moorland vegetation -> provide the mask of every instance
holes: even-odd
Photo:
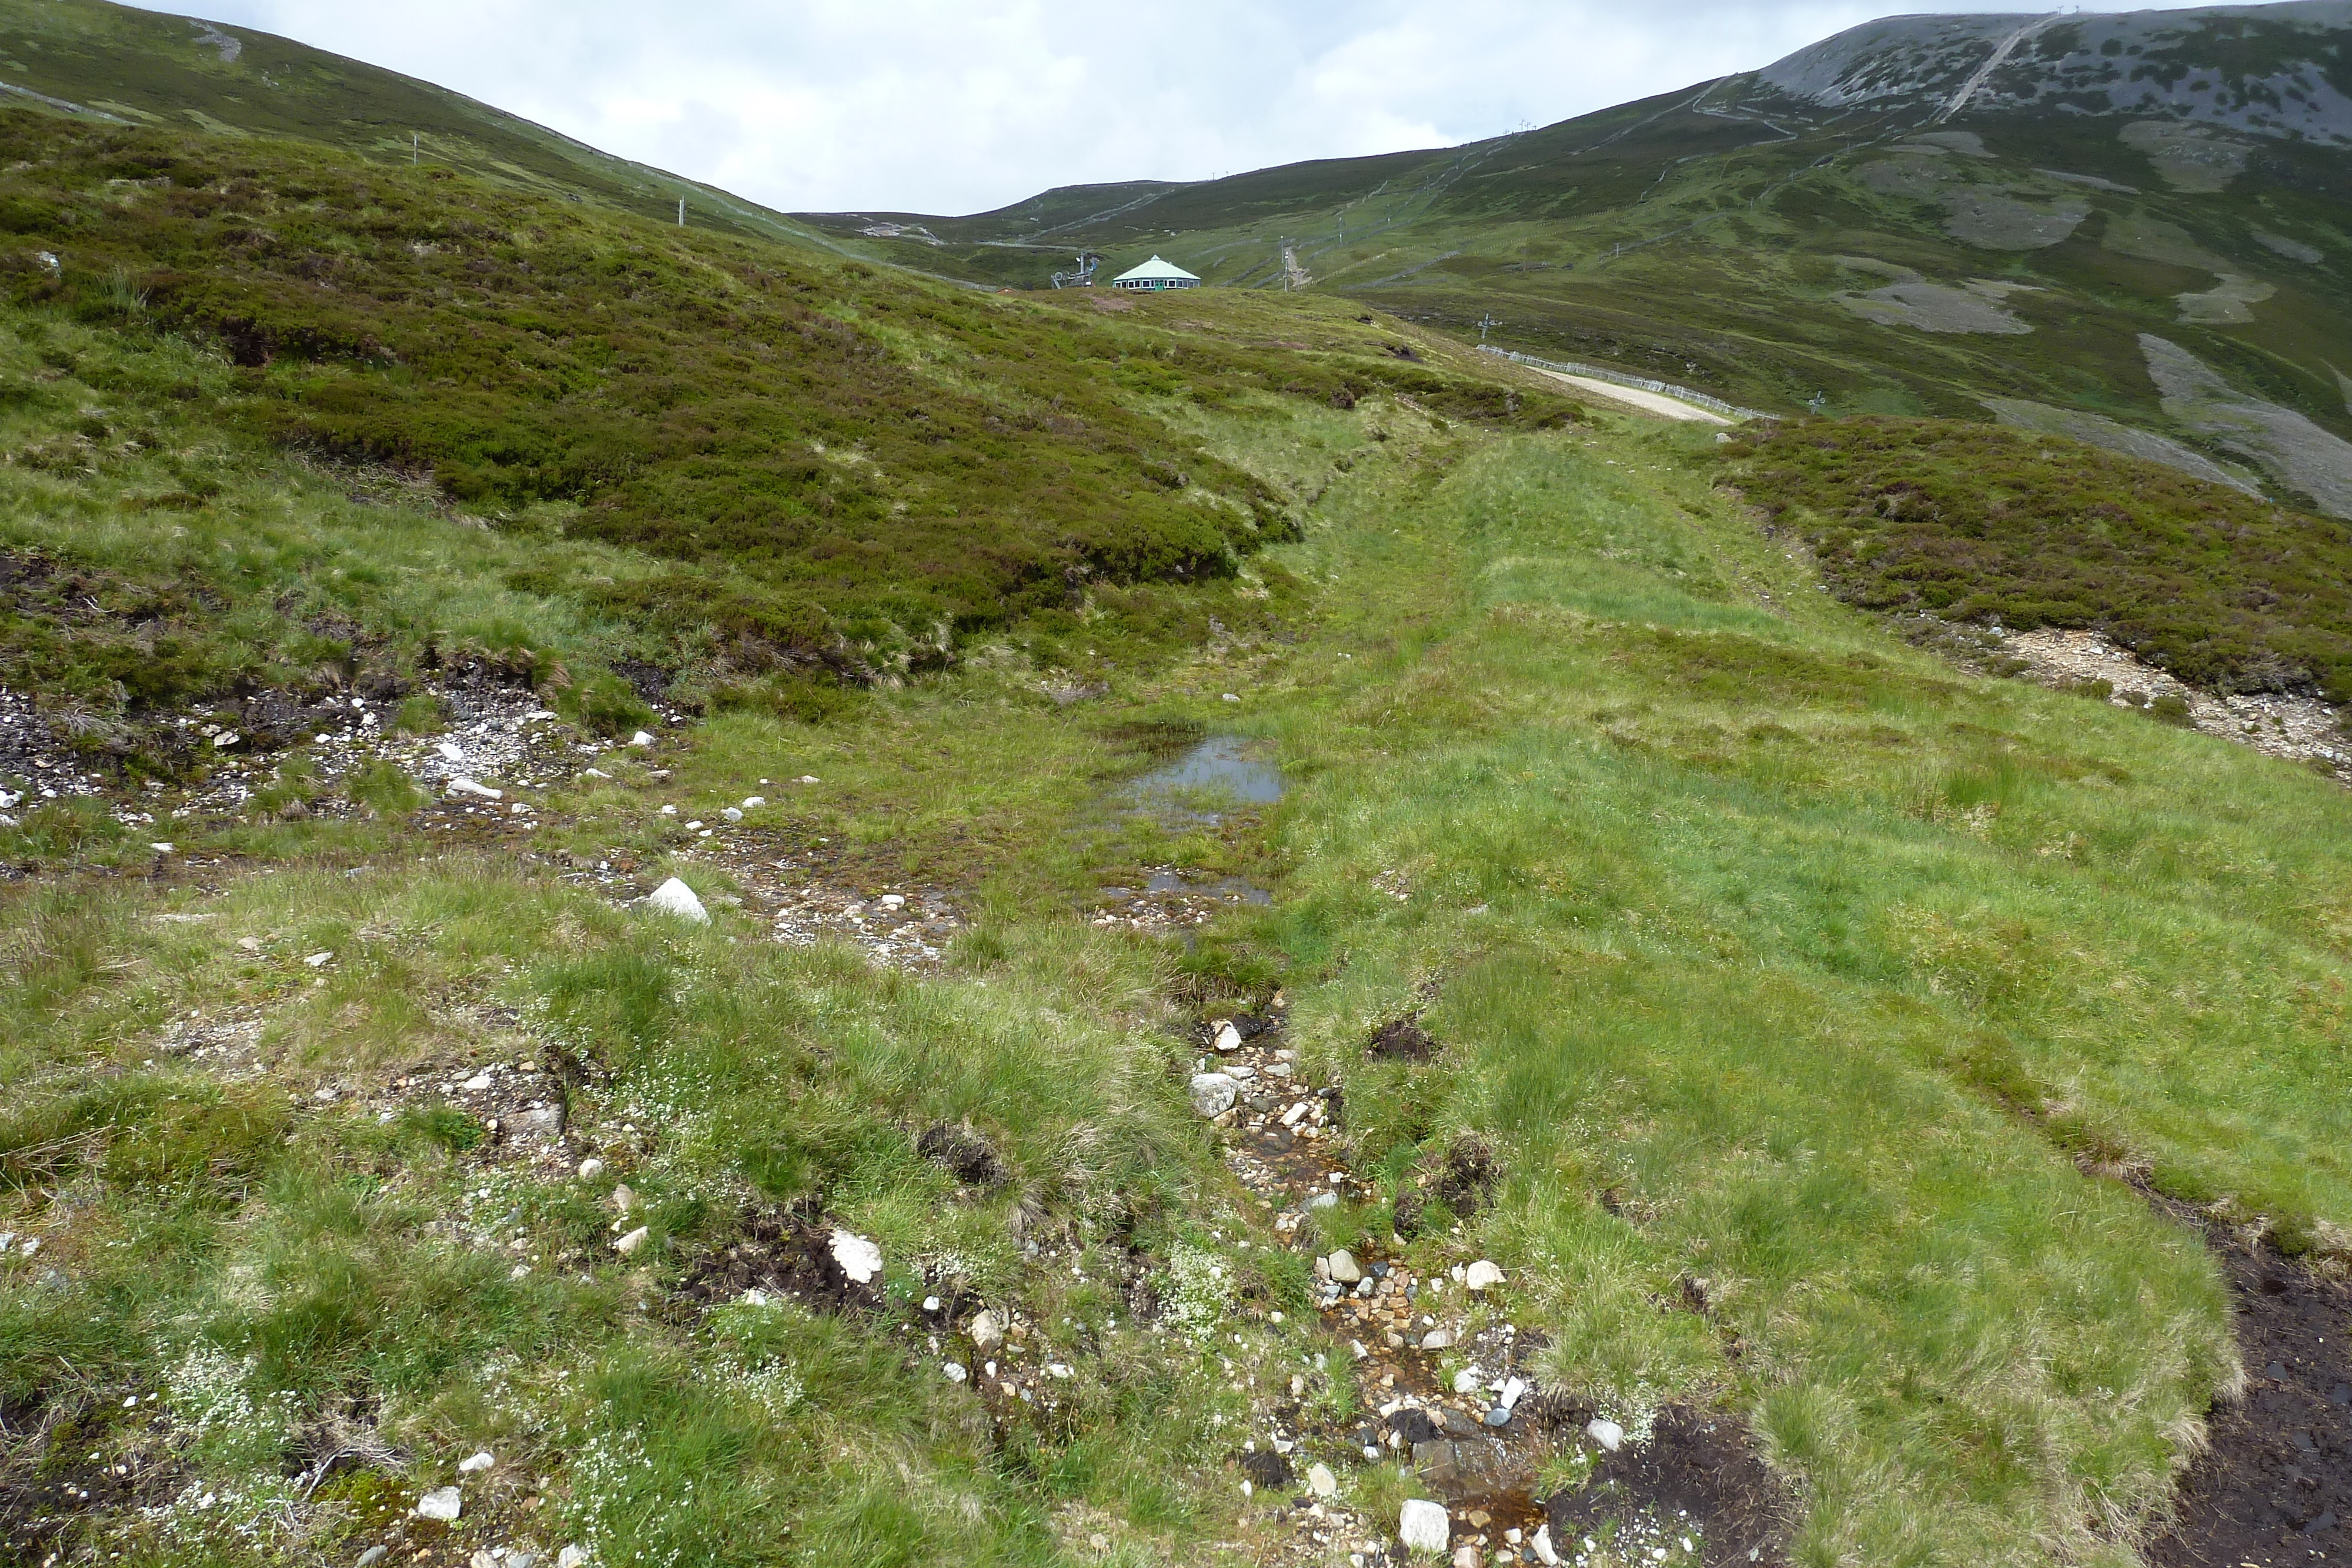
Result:
[[[1490,1260],[1504,1278],[1447,1296],[1425,1370],[1448,1388],[1499,1341],[1542,1385],[1507,1428],[1521,1502],[1583,1501],[1610,1467],[1589,1416],[1640,1447],[1690,1415],[1762,1470],[1783,1561],[2137,1566],[2162,1552],[2210,1413],[2245,1385],[2232,1299],[2200,1227],[2315,1276],[2352,1267],[2348,800],[2338,781],[2117,707],[1958,668],[1907,643],[1882,609],[2107,627],[2221,686],[2291,664],[2330,684],[2344,631],[2326,524],[2063,442],[1927,421],[1807,422],[1732,441],[1578,407],[1539,379],[1349,300],[1216,290],[1152,302],[1006,296],[304,141],[201,135],[0,114],[0,1553],[172,1568],[582,1549],[598,1564],[1337,1563],[1385,1549],[1431,1474],[1381,1433],[1384,1388],[1318,1303],[1312,1258],[1346,1246],[1432,1281]],[[560,710],[562,766],[433,797],[390,763],[339,772],[341,740],[257,730],[239,763],[183,721],[235,719],[261,693],[366,695],[424,749],[464,675]],[[1277,1217],[1187,1097],[1223,1019],[1275,1019],[1348,1179]],[[1280,766],[1279,800],[1138,806],[1135,775],[1213,734]],[[886,963],[862,926],[895,898],[944,910],[936,952]],[[1612,1494],[1587,1563],[1627,1564],[1656,1499]],[[1118,914],[1156,883],[1219,913],[1154,925]],[[1750,1560],[1696,1518],[1664,1538],[1678,1561]],[[853,907],[814,942],[784,918],[818,893]],[[670,876],[697,891],[705,923],[646,906]],[[860,1281],[824,1246],[840,1231],[879,1254]]]

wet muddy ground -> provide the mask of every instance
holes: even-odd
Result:
[[[2271,1568],[2352,1561],[2352,1288],[2221,1233],[2208,1233],[2235,1299],[2237,1338],[2248,1377],[2242,1398],[2217,1408],[2209,1419],[2210,1446],[2180,1478],[2175,1525],[2151,1543],[2144,1555],[2157,1568]]]
[[[1342,1201],[1372,1202],[1378,1195],[1345,1160],[1345,1101],[1335,1086],[1307,1082],[1286,1044],[1280,1001],[1262,1014],[1211,1020],[1194,1065],[1235,1085],[1234,1103],[1213,1119],[1225,1131],[1227,1161],[1278,1245],[1314,1253],[1318,1311],[1326,1332],[1351,1355],[1360,1416],[1350,1424],[1275,1427],[1275,1454],[1255,1460],[1267,1475],[1309,1476],[1319,1462],[1337,1476],[1360,1464],[1409,1460],[1423,1492],[1445,1504],[1454,1560],[1466,1564],[1580,1563],[1608,1557],[1659,1564],[1778,1563],[1783,1492],[1753,1453],[1743,1425],[1728,1415],[1676,1407],[1657,1413],[1651,1433],[1628,1434],[1601,1413],[1545,1391],[1531,1364],[1543,1341],[1510,1321],[1508,1280],[1488,1261],[1467,1256],[1430,1275],[1406,1262],[1400,1240],[1368,1238],[1339,1256],[1324,1251],[1315,1216]],[[1276,1519],[1291,1532],[1274,1562],[1403,1563],[1396,1519],[1365,1517],[1310,1484]],[[1483,1144],[1459,1145],[1412,1190],[1465,1214],[1487,1199],[1497,1174]],[[1378,1033],[1368,1051],[1425,1057],[1436,1048],[1415,1024],[1405,1020]],[[1586,1459],[1581,1484],[1541,1497],[1538,1477],[1571,1453]]]

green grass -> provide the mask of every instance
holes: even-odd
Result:
[[[1729,448],[1735,485],[1779,528],[1802,538],[1814,550],[1839,597],[1865,608],[2029,629],[2048,626],[2099,630],[2188,684],[2226,691],[2315,691],[2340,703],[2352,690],[2352,605],[2344,586],[2352,559],[2338,525],[2072,441],[1954,422],[1869,419],[1780,426]]]
[[[821,776],[780,827],[852,885],[916,877],[960,889],[975,922],[946,973],[919,980],[768,944],[708,864],[674,861],[719,909],[707,934],[631,915],[503,854],[428,863],[329,847],[222,890],[14,891],[2,1071],[29,1090],[0,1140],[21,1226],[71,1193],[89,1219],[46,1231],[62,1286],[0,1285],[7,1397],[73,1409],[83,1450],[144,1452],[121,1398],[158,1387],[200,1483],[258,1519],[309,1427],[355,1399],[408,1454],[343,1481],[345,1540],[367,1541],[366,1497],[411,1498],[478,1446],[530,1478],[480,1528],[596,1538],[610,1560],[1063,1562],[1099,1532],[1136,1561],[1196,1561],[1266,1520],[1218,1479],[1246,1427],[1246,1395],[1186,1337],[1138,1333],[1105,1284],[1130,1247],[1148,1270],[1244,1266],[1223,1176],[1181,1096],[1192,1010],[1286,985],[1307,1066],[1347,1082],[1351,1155],[1383,1193],[1333,1224],[1378,1228],[1397,1186],[1473,1132],[1496,1151],[1496,1205],[1410,1244],[1422,1267],[1492,1254],[1512,1271],[1511,1320],[1548,1334],[1547,1377],[1631,1421],[1670,1398],[1719,1402],[1796,1489],[1796,1561],[2130,1563],[2209,1401],[2237,1377],[2226,1295],[2197,1238],[2149,1212],[2126,1175],[2305,1250],[2340,1251],[2352,1213],[2340,1033],[2346,926],[2341,792],[2305,773],[2139,716],[1953,673],[1821,593],[1718,488],[1712,444],[1672,433],[1497,434],[1413,413],[1276,402],[1184,413],[1187,434],[1307,507],[1305,537],[1267,561],[1307,586],[1288,635],[1221,638],[1070,710],[1042,698],[1009,641],[819,727],[744,711],[710,720],[663,780],[636,770],[551,804],[540,855],[666,854],[654,804],[721,800],[781,769]],[[591,1185],[483,1165],[480,1125],[430,1107],[384,1124],[310,1087],[379,1085],[430,1062],[561,1050],[588,1070],[574,1108],[614,1167]],[[737,1308],[697,1319],[662,1302],[746,1206],[816,1199],[885,1249],[888,1306],[873,1321]],[[920,1350],[911,1303],[951,1276],[1068,1336],[1070,1405],[993,1436]],[[1159,725],[1233,724],[1276,745],[1294,790],[1265,823],[1191,841],[1115,811],[1113,789]],[[1093,886],[1180,855],[1272,883],[1277,903],[1227,917],[1192,950],[1094,930],[1072,914]],[[268,1077],[238,1090],[147,1044],[191,1008],[262,1017]],[[90,1521],[91,1539],[167,1563],[247,1552],[178,1514]],[[970,1116],[1011,1173],[1000,1190],[963,1194],[913,1151],[923,1127]],[[1326,1348],[1297,1318],[1227,1355],[1276,1385]],[[1426,1064],[1370,1061],[1373,1028],[1412,1010],[1446,1049]],[[622,1178],[638,1191],[651,1262],[614,1259],[603,1192]],[[1349,1471],[1350,1495],[1392,1500],[1402,1477]],[[1703,1276],[1708,1312],[1660,1308]],[[1294,1299],[1296,1267],[1253,1285]]]
[[[223,862],[181,881],[95,807],[47,806],[11,831],[0,942],[0,1225],[44,1240],[0,1261],[0,1389],[10,1482],[131,1465],[140,1501],[76,1514],[57,1545],[154,1565],[344,1559],[488,1448],[453,1546],[593,1542],[603,1563],[1196,1563],[1264,1557],[1278,1526],[1227,1469],[1290,1382],[1334,1422],[1369,1402],[1302,1305],[1300,1257],[1269,1257],[1182,1089],[1199,1019],[1285,989],[1306,1070],[1346,1083],[1349,1158],[1381,1190],[1330,1215],[1329,1237],[1382,1236],[1402,1189],[1472,1134],[1495,1152],[1495,1204],[1423,1224],[1407,1249],[1418,1269],[1494,1256],[1513,1283],[1480,1312],[1547,1335],[1546,1380],[1627,1420],[1687,1398],[1742,1421],[1791,1490],[1794,1562],[2132,1563],[2211,1400],[2239,1379],[2225,1290],[2197,1237],[2150,1212],[2137,1182],[2336,1267],[2352,1245],[2344,794],[2316,776],[2139,716],[1951,669],[1832,594],[1727,490],[1711,435],[1590,420],[1501,369],[1342,300],[1226,292],[1137,303],[992,298],[322,151],[12,120],[0,129],[39,159],[0,183],[73,231],[64,280],[18,271],[0,338],[0,659],[96,757],[173,779],[199,771],[169,719],[248,693],[383,685],[400,728],[435,732],[434,662],[497,661],[594,732],[640,722],[620,669],[675,671],[700,722],[542,796],[528,842],[462,849],[408,825],[414,786],[385,768],[344,782],[366,821],[173,824],[182,850]],[[2334,589],[2284,557],[2320,541],[2264,507],[1977,426],[1807,424],[1740,454],[1754,490],[1773,456],[1850,598],[1898,570],[1842,511],[1895,480],[1941,498],[1943,531],[1903,534],[1907,562],[1966,568],[2007,620],[2121,617],[2227,682],[2273,658],[2332,658]],[[792,1205],[880,1243],[882,1306],[867,1314],[689,1301],[698,1262]],[[968,919],[936,974],[773,943],[752,882],[942,888]],[[993,1420],[940,1370],[919,1303],[958,1286],[1019,1314],[1072,1371],[1060,1399]],[[1177,736],[1250,736],[1280,757],[1288,798],[1208,827],[1122,811],[1118,788]],[[530,1167],[434,1084],[522,1058],[552,1069],[602,1175]],[[1091,926],[1096,890],[1173,863],[1273,889],[1184,941]],[[657,920],[586,874],[599,862],[701,891],[708,929]],[[760,852],[724,871],[678,823],[758,791]],[[926,1128],[969,1119],[1007,1174],[967,1190],[917,1150]],[[1410,1012],[1444,1048],[1426,1063],[1370,1059],[1372,1031]],[[1343,1462],[1348,1496],[1392,1509],[1411,1477]],[[172,1048],[233,1025],[257,1073]],[[298,1496],[306,1466],[363,1436],[358,1462]],[[620,1182],[646,1245],[613,1250]],[[1994,461],[2017,534],[1975,497]],[[321,787],[289,757],[270,800]],[[2128,517],[2081,523],[2128,484]],[[1136,1276],[1170,1309],[1137,1321]]]

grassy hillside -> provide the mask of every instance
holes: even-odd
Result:
[[[2352,359],[2340,149],[2242,123],[2194,126],[2020,96],[2024,75],[2059,71],[2079,26],[2042,36],[1983,100],[1946,123],[1939,93],[1822,106],[1746,75],[1464,148],[1293,165],[1122,199],[1073,219],[1083,202],[919,222],[940,243],[876,238],[812,217],[847,245],[992,282],[1039,287],[1078,245],[1100,250],[1111,274],[1157,250],[1219,286],[1278,290],[1299,287],[1286,249],[1314,290],[1361,301],[1464,337],[1492,318],[1491,341],[1535,354],[1603,364],[1770,411],[1982,418],[1989,397],[2095,414],[2259,468],[2283,500],[2341,510],[2341,498],[2290,456],[2168,394],[2151,373],[2150,335],[2189,350],[2243,395],[2273,406],[2333,475],[2352,475],[2352,431],[2335,369]],[[2321,80],[2342,45],[2324,29],[2279,32],[2223,50],[2232,71],[2273,72],[2292,55]]]
[[[1811,421],[1736,439],[1579,409],[1538,378],[1334,291],[999,295],[302,137],[232,137],[26,109],[0,116],[0,1559],[197,1566],[390,1563],[1195,1564],[1402,1565],[1405,1504],[1437,1501],[1449,1550],[1592,1567],[2280,1562],[2338,1490],[2181,1491],[2206,1440],[2289,1400],[2315,1450],[2347,1443],[2338,1281],[2352,1266],[2352,1079],[2344,1061],[2352,804],[2336,781],[2135,711],[1959,670],[1901,640],[1883,608],[2103,626],[2216,685],[2341,678],[2340,528],[2056,440],[1906,417]],[[1519,174],[1499,146],[1399,195],[1396,235]],[[2267,1377],[2263,1303],[2313,1301],[2315,1335],[2289,1377]],[[1648,105],[1609,121],[1617,148],[1683,123]],[[1010,224],[1100,211],[1082,191]],[[702,918],[648,901],[677,878]]]
[[[1296,396],[1324,404],[1392,387],[1454,415],[1534,426],[1571,417],[1572,404],[1539,391],[1510,392],[1385,352],[1396,336],[1328,310],[1317,318],[1315,349],[1269,348],[1239,303],[1222,312],[1234,330],[1173,333],[1146,314],[1001,301],[725,236],[659,227],[478,183],[438,168],[384,168],[293,145],[91,127],[22,110],[5,113],[8,292],[60,326],[21,340],[15,461],[99,517],[158,512],[246,538],[206,443],[229,436],[310,455],[323,493],[350,464],[405,473],[490,535],[462,552],[469,577],[497,571],[502,595],[459,621],[437,595],[389,610],[400,551],[314,575],[300,624],[286,622],[272,576],[242,577],[207,546],[155,556],[144,528],[109,537],[33,515],[17,526],[28,585],[100,572],[99,616],[67,643],[43,633],[37,606],[0,653],[9,675],[124,720],[259,681],[314,685],[300,666],[323,657],[409,675],[427,643],[490,656],[568,692],[569,664],[646,666],[679,702],[824,702],[822,690],[951,664],[975,632],[1090,625],[1092,652],[1066,655],[1082,675],[1199,629],[1183,584],[1232,578],[1264,541],[1296,528],[1290,508],[1164,421],[1162,405]],[[604,679],[610,717],[626,728],[643,712]]]
[[[49,805],[14,840],[5,1071],[8,1228],[42,1243],[0,1264],[11,1548],[37,1557],[69,1542],[163,1563],[591,1543],[604,1561],[1335,1562],[1392,1535],[1398,1499],[1433,1484],[1351,1437],[1389,1391],[1357,1385],[1345,1329],[1313,1310],[1305,1252],[1347,1243],[1426,1278],[1492,1256],[1510,1278],[1492,1298],[1427,1299],[1470,1342],[1513,1323],[1550,1399],[1510,1435],[1534,1495],[1572,1499],[1599,1456],[1578,1410],[1664,1431],[1688,1407],[1728,1416],[1788,1489],[1789,1561],[2134,1562],[2210,1401],[2236,1383],[2231,1309],[2197,1238],[2147,1208],[2137,1181],[2311,1255],[2351,1225],[2339,1034],[2345,797],[2310,774],[2114,709],[1952,673],[1830,601],[1715,484],[1711,443],[1633,428],[1514,434],[1427,415],[1393,398],[1189,407],[1186,432],[1303,514],[1263,565],[1306,586],[1261,623],[1245,578],[1212,588],[1223,633],[1166,666],[1108,672],[1100,695],[1060,706],[1012,638],[822,727],[740,709],[635,757],[514,789],[530,831],[436,807],[181,817],[160,876],[90,879],[101,866],[155,864],[146,825]],[[1206,1019],[1267,1007],[1281,989],[1300,1072],[1344,1089],[1345,1203],[1276,1230],[1184,1098]],[[1137,817],[1118,789],[1149,737],[1217,726],[1270,747],[1293,786],[1267,812]],[[941,966],[895,972],[845,920],[837,945],[779,946],[771,915],[821,887],[956,909]],[[1270,889],[1183,938],[1093,914],[1155,865]],[[1453,1224],[1396,1208],[1469,1135],[1490,1150],[1493,1202],[1458,1191]],[[839,1298],[793,1259],[835,1225],[880,1246],[874,1297]],[[1277,1436],[1339,1479],[1319,1521],[1240,1466]],[[285,470],[253,458],[285,549],[331,550]],[[675,872],[712,905],[707,931],[623,903]],[[1366,1042],[1404,1015],[1437,1042],[1429,1061],[1381,1059]],[[969,1124],[988,1162],[926,1155],[928,1129]],[[730,1256],[803,1282],[742,1305]],[[969,1335],[982,1303],[1025,1334],[983,1358]],[[532,1069],[571,1129],[551,1145],[531,1130]],[[446,528],[414,505],[380,509],[399,538]],[[447,1527],[409,1511],[453,1484],[465,1512]],[[48,479],[0,469],[31,510]]]
[[[45,99],[87,120],[315,142],[386,163],[419,161],[458,169],[492,184],[672,222],[680,198],[688,200],[694,226],[812,243],[810,232],[776,214],[714,188],[603,153],[549,130],[443,89],[255,29],[213,24],[98,0],[8,0],[0,12],[0,88]]]
[[[2294,690],[2340,703],[2352,696],[2352,603],[2345,590],[2352,552],[2342,524],[2268,506],[2234,490],[2065,440],[1958,423],[1871,419],[1782,426],[1730,447],[1738,486],[1776,525],[1803,538],[1822,559],[1831,587],[1851,603],[2026,630],[2045,626],[2099,630],[2187,684],[2227,692]]]

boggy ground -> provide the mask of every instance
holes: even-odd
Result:
[[[2109,706],[1957,672],[1844,608],[1715,487],[1707,439],[1634,428],[1505,436],[1382,404],[1171,414],[1307,511],[1279,565],[1313,591],[1294,615],[1065,703],[1009,650],[813,723],[737,710],[604,750],[462,832],[376,809],[177,822],[175,876],[121,822],[10,841],[0,1125],[0,1356],[10,1549],[149,1563],[355,1561],[370,1547],[677,1563],[1343,1563],[1390,1555],[1406,1500],[1445,1502],[1453,1550],[1614,1564],[1658,1550],[1706,1561],[2132,1563],[2167,1520],[2217,1404],[2261,1367],[2214,1257],[2111,1171],[2328,1272],[2347,1226],[2344,791],[2300,768]],[[1282,768],[1284,798],[1204,821],[1126,809],[1168,726],[1247,736]],[[954,913],[934,960],[876,964],[870,944],[781,941],[774,895],[812,885]],[[1158,872],[1267,892],[1138,922],[1122,898]],[[1223,1129],[1190,1103],[1203,1057],[1242,1056],[1267,1087]],[[667,873],[695,884],[709,925],[660,918],[634,902]],[[1313,1266],[1340,1249],[1388,1271],[1332,1298]],[[1281,1024],[1223,1053],[1208,1024],[1248,1016]],[[455,1488],[455,1521],[415,1512]]]

